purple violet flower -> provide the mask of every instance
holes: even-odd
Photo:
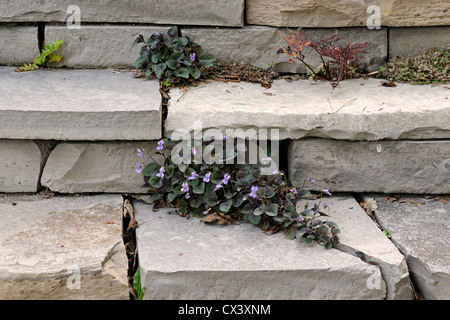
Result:
[[[262,158],[261,160],[262,164],[266,165],[270,163],[272,159],[269,157],[265,157],[267,158]]]
[[[203,179],[203,182],[207,183],[211,182],[210,181],[211,172],[208,172]]]
[[[216,185],[214,190],[212,191],[214,192],[221,188],[222,188],[222,184],[220,183]]]
[[[315,183],[315,181],[312,177],[310,172],[308,180],[312,183]]]
[[[181,192],[185,193],[189,191],[189,187],[187,182],[184,182],[182,185]]]
[[[194,61],[196,56],[195,53],[191,53],[193,54],[189,54],[191,55],[189,56],[192,63]]]
[[[158,147],[157,145],[156,150],[161,151],[163,151],[164,147],[164,141],[162,140],[161,139],[158,143]]]
[[[297,191],[295,188],[293,188],[289,191],[295,195],[297,195],[298,192]]]
[[[189,176],[188,180],[193,180],[199,175],[195,172],[196,171],[192,172],[190,178]]]
[[[325,188],[321,191],[324,192],[330,196],[332,196],[332,195],[329,191],[329,190]]]
[[[164,166],[162,166],[159,171],[159,172],[156,176],[162,179],[164,176],[165,169]]]
[[[143,156],[142,150],[138,148],[137,149],[138,154],[137,152],[138,157],[142,158]]]
[[[227,172],[224,176],[223,180],[222,181],[223,184],[226,185],[228,184],[228,180],[230,179],[230,176]]]
[[[136,173],[141,173],[142,171],[142,164],[140,163],[135,164],[137,165]]]
[[[251,194],[250,192],[249,196],[255,198],[257,197],[256,192],[257,190],[258,192],[258,187],[256,186],[252,186],[251,189]]]

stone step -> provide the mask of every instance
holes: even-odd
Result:
[[[40,69],[32,72],[15,73],[13,68],[4,67],[0,69],[0,139],[28,139],[85,141],[138,140],[152,140],[161,138],[161,119],[160,115],[161,101],[158,82],[139,79],[134,79],[132,73],[109,70]]]
[[[450,91],[445,85],[425,86],[415,86],[407,84],[397,84],[396,88],[380,86],[382,80],[370,78],[366,80],[361,78],[342,81],[339,88],[332,90],[329,81],[315,82],[303,80],[289,82],[285,80],[275,80],[269,90],[257,84],[232,82],[226,83],[218,82],[206,83],[187,90],[175,89],[171,90],[167,118],[165,124],[165,134],[169,137],[178,130],[185,129],[193,132],[195,121],[200,120],[204,131],[213,127],[224,131],[228,129],[270,129],[279,131],[279,139],[300,139],[308,137],[316,137],[330,139],[359,141],[397,140],[450,139]]]
[[[121,195],[63,196],[44,198],[40,195],[13,194],[9,195],[1,194],[0,199],[0,280],[0,300],[90,300],[129,299],[127,273],[128,263],[122,238],[122,206],[123,200]]]
[[[281,233],[266,235],[257,227],[245,222],[238,225],[213,225],[202,223],[199,218],[186,219],[165,208],[154,211],[152,206],[140,201],[134,202],[134,212],[139,225],[136,232],[142,286],[146,286],[143,299],[219,299],[223,300],[244,299],[280,300],[305,299],[413,299],[413,293],[409,280],[405,258],[362,209],[352,197],[343,195],[325,199],[330,209],[329,219],[337,223],[341,230],[340,244],[329,251],[318,245],[309,246],[296,240],[286,240]]]

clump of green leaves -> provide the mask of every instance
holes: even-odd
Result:
[[[136,294],[137,300],[142,300],[145,288],[146,287],[142,287],[141,283],[140,268],[138,267],[133,277],[133,288]]]
[[[172,77],[184,78],[187,79],[191,77],[197,79],[201,77],[208,67],[212,66],[216,58],[212,54],[205,52],[199,53],[200,46],[187,36],[178,36],[178,28],[175,26],[169,29],[167,33],[153,33],[146,41],[141,34],[135,39],[132,45],[133,47],[140,43],[145,44],[141,47],[139,57],[134,61],[134,66],[138,69],[144,69],[147,77],[153,75],[160,79],[164,79]]]
[[[297,204],[300,199],[306,199],[312,195],[304,186],[307,181],[314,182],[310,176],[299,189],[290,185],[284,173],[276,171],[271,175],[261,175],[261,166],[271,162],[269,157],[261,159],[262,164],[252,165],[236,160],[240,153],[246,150],[245,144],[233,143],[234,149],[222,148],[215,143],[204,142],[196,146],[192,140],[181,150],[170,141],[163,139],[158,144],[156,154],[162,154],[164,159],[163,164],[153,161],[146,165],[137,162],[137,172],[143,174],[146,185],[151,188],[149,201],[157,207],[175,207],[180,214],[202,217],[204,222],[229,223],[235,220],[244,220],[258,226],[268,234],[283,231],[288,239],[297,238],[309,244],[318,243],[328,249],[332,248],[333,242],[338,241],[339,228],[334,222],[328,221],[328,214],[322,211],[320,206],[322,198],[321,194],[319,203],[311,207],[298,208]],[[194,162],[194,155],[202,155],[200,163]],[[143,157],[143,150],[138,149],[138,156]],[[325,188],[323,192],[332,195]],[[146,152],[153,159],[153,154]]]
[[[49,45],[45,45],[41,52],[40,56],[34,59],[33,63],[25,64],[21,67],[15,69],[16,72],[31,71],[35,70],[39,68],[38,66],[42,66],[47,62],[57,62],[62,61],[63,57],[59,55],[54,53],[64,42],[63,40],[57,40]]]
[[[386,65],[380,68],[379,77],[402,83],[420,84],[443,83],[450,81],[450,50],[439,51],[435,49],[432,49],[413,56],[406,57],[402,56],[398,56],[394,57],[387,62]]]

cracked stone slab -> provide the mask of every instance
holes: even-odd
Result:
[[[60,196],[45,199],[37,195],[9,194],[11,195],[0,195],[0,218],[2,222],[0,230],[0,299],[36,300],[51,299],[56,300],[65,299],[128,299],[127,272],[127,260],[121,236],[122,226],[122,195],[73,196]]]
[[[450,139],[450,91],[442,85],[430,86],[415,86],[407,84],[397,84],[396,88],[382,87],[379,79],[354,79],[342,81],[340,87],[332,90],[329,82],[311,82],[307,80],[288,82],[284,80],[275,80],[269,90],[257,84],[242,83],[207,83],[185,91],[178,89],[171,90],[165,129],[166,136],[181,130],[193,131],[195,121],[201,121],[204,130],[216,128],[224,132],[228,129],[258,130],[262,128],[270,130],[279,130],[278,139],[299,139],[307,137],[316,137],[343,140],[365,140],[370,141],[386,139],[414,140],[433,139]]]
[[[450,203],[444,204],[449,198],[441,195],[442,202],[437,201],[435,197],[427,197],[415,195],[402,195],[398,200],[390,202],[396,198],[385,199],[386,195],[365,195],[376,200],[378,208],[375,212],[376,219],[381,226],[388,231],[393,241],[406,257],[410,274],[419,292],[425,299],[434,300],[450,300],[450,246],[448,234],[450,227]]]
[[[386,295],[385,281],[380,277],[379,288],[370,286],[372,273],[367,264],[358,258],[335,249],[327,250],[320,246],[309,246],[298,241],[285,239],[281,233],[268,236],[255,226],[248,223],[237,225],[210,225],[203,223],[197,218],[186,219],[176,214],[169,214],[170,209],[164,208],[154,212],[151,205],[136,200],[134,204],[134,212],[139,225],[136,231],[142,286],[148,288],[144,292],[144,299],[223,299],[227,300],[242,299],[300,300],[305,299],[384,299]]]
[[[161,99],[158,82],[132,78],[132,73],[109,70],[92,70],[40,69],[32,72],[18,73],[14,72],[12,68],[5,67],[0,69],[0,137],[8,139],[76,140],[146,140],[159,139],[161,135]]]
[[[136,174],[137,162],[148,164],[152,160],[145,153],[153,154],[157,145],[156,141],[122,141],[112,142],[104,141],[102,142],[65,142],[57,145],[48,158],[41,179],[41,184],[55,192],[66,193],[102,192],[117,193],[142,193],[148,190],[141,187],[144,183],[142,174]],[[137,155],[137,148],[143,149],[146,158],[140,159]],[[154,160],[164,163],[162,157],[155,155]]]
[[[288,157],[289,176],[294,185],[301,185],[304,179],[308,177],[311,172],[317,182],[310,185],[311,190],[319,191],[325,188],[339,192],[360,192],[408,193],[439,194],[450,193],[450,140],[429,140],[413,141],[409,140],[351,141],[324,139],[317,139],[303,139],[291,141],[289,146]]]
[[[316,203],[322,206],[325,202],[328,208],[320,210],[329,215],[328,219],[336,223],[341,231],[339,235],[339,241],[336,245],[337,249],[350,254],[357,256],[374,268],[375,266],[380,268],[381,273],[386,284],[387,294],[386,299],[391,300],[409,300],[414,298],[409,279],[409,274],[405,258],[398,249],[386,236],[371,219],[352,196],[346,195],[335,195],[332,197],[326,197],[321,200],[307,200],[310,207]],[[302,211],[307,201],[299,201],[297,210]]]

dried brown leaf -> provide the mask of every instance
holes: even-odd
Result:
[[[448,201],[449,197],[436,197],[435,200],[438,201],[439,201],[445,205],[449,202]]]
[[[381,86],[390,87],[395,87],[398,86],[394,83],[396,82],[390,81],[381,81]]]
[[[204,217],[201,221],[205,223],[215,223],[220,225],[225,224],[230,224],[232,223],[232,219],[231,217],[221,213],[214,212]]]

